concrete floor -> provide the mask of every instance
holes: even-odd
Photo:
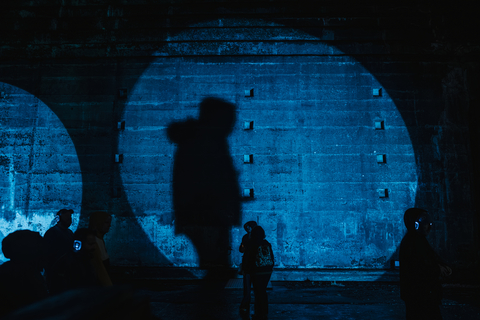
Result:
[[[404,305],[400,297],[398,283],[386,282],[324,282],[298,281],[294,282],[280,281],[272,281],[272,289],[268,290],[269,300],[269,319],[295,319],[299,320],[308,319],[353,319],[386,320],[405,319]],[[202,280],[135,280],[132,284],[137,288],[140,295],[149,298],[153,314],[160,319],[241,319],[238,313],[239,304],[242,297],[242,289],[226,289],[227,280],[208,281]],[[480,287],[476,285],[447,284],[444,288],[444,296],[442,310],[444,320],[455,319],[480,319]]]

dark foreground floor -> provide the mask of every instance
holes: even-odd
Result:
[[[305,281],[301,282],[272,282],[272,289],[268,291],[269,297],[269,319],[354,319],[384,320],[405,319],[404,304],[400,297],[398,284],[394,283],[362,282],[349,282],[337,283]],[[141,295],[149,298],[153,314],[161,319],[241,319],[238,313],[239,303],[242,297],[242,291],[238,289],[225,289],[226,281],[218,281],[208,282],[200,280],[146,280],[142,281],[138,280],[133,283]],[[480,286],[450,284],[445,286],[442,310],[444,320],[455,319],[480,319]]]

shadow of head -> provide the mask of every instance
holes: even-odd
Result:
[[[215,130],[215,134],[223,135],[227,136],[231,132],[234,125],[236,121],[235,105],[224,100],[219,98],[210,97],[205,99],[199,104],[200,109],[198,122],[201,127],[206,127]]]
[[[213,97],[207,97],[199,104],[199,119],[188,118],[184,121],[171,123],[167,129],[167,137],[174,143],[181,145],[185,143],[189,144],[194,141],[207,141],[225,139],[231,132],[236,121],[236,110],[235,105],[222,99]]]

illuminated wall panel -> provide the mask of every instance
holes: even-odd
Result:
[[[256,220],[264,227],[277,255],[277,266],[310,268],[327,267],[386,267],[403,235],[403,211],[414,205],[417,185],[417,171],[413,149],[405,123],[386,89],[379,95],[372,94],[382,85],[359,63],[349,56],[330,56],[339,50],[323,45],[324,56],[205,57],[200,49],[197,57],[157,57],[138,80],[128,96],[124,114],[125,130],[120,133],[119,150],[126,158],[119,168],[129,203],[152,241],[173,264],[179,266],[198,266],[198,254],[191,254],[199,250],[187,235],[175,229],[175,214],[172,202],[173,169],[177,154],[176,145],[167,137],[167,128],[175,123],[183,123],[188,119],[199,119],[199,103],[206,97],[218,97],[236,105],[236,122],[228,138],[229,154],[236,170],[238,189],[254,188],[254,197],[242,202],[241,221],[229,226],[230,264],[239,265],[240,255],[237,249],[244,231],[242,226],[246,221]],[[224,39],[230,35],[207,29],[200,35],[186,30],[173,38],[207,41],[211,37]],[[267,39],[288,34],[299,39],[308,39],[313,37],[287,28],[277,34],[242,34],[243,40]],[[388,154],[388,163],[377,164],[377,154]],[[244,162],[244,154],[252,154],[255,161],[247,166]],[[377,189],[389,189],[388,198],[379,198]],[[384,121],[384,130],[376,130],[375,121]],[[244,122],[254,121],[253,130],[245,130]],[[208,227],[200,229],[211,235],[218,231]],[[255,91],[253,96],[245,96],[245,87]],[[212,238],[212,250],[221,250]],[[261,49],[260,44],[249,49],[253,52]],[[287,49],[277,46],[279,52]],[[203,181],[191,181],[200,185]]]
[[[57,211],[63,208],[74,209],[72,229],[77,227],[82,195],[82,177],[76,151],[68,132],[55,114],[41,101],[33,95],[14,86],[4,83],[0,83],[0,90],[3,94],[0,100],[0,194],[0,241],[8,234],[19,229],[27,229],[43,233],[50,227]],[[6,260],[0,252],[0,260]]]

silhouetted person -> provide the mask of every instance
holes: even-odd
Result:
[[[110,214],[106,212],[102,211],[95,211],[90,216],[89,225],[89,229],[95,233],[95,238],[98,248],[101,259],[104,264],[107,271],[110,265],[110,261],[109,256],[107,252],[105,243],[104,238],[105,234],[110,230],[112,218]]]
[[[45,240],[41,237],[39,233],[28,230],[18,230],[6,236],[2,242],[2,249],[4,256],[10,260],[0,265],[0,317],[1,317],[21,307],[32,303],[47,297],[48,293],[47,286],[41,272],[44,268],[46,252]]]
[[[251,238],[247,245],[244,257],[245,264],[244,268],[246,273],[250,274],[255,297],[255,303],[254,307],[255,313],[252,319],[259,320],[267,319],[268,313],[268,303],[267,286],[272,274],[274,263],[274,254],[270,243],[265,238],[265,234],[264,229],[260,226],[256,226],[251,233]]]
[[[199,120],[190,119],[183,122],[174,123],[169,126],[167,133],[172,142],[177,144],[174,162],[173,175],[173,203],[175,214],[175,234],[184,234],[191,239],[198,253],[200,268],[206,268],[220,266],[229,266],[229,233],[232,226],[240,224],[240,194],[237,177],[229,151],[227,138],[235,122],[235,106],[228,102],[215,98],[206,98],[200,103]]]
[[[108,286],[112,285],[109,276],[101,259],[97,243],[95,237],[95,232],[86,228],[78,228],[74,234],[75,249],[73,255],[72,267],[69,274],[70,284],[71,288],[78,288],[96,286]]]
[[[411,208],[404,213],[404,222],[407,229],[407,233],[402,240],[400,247],[400,281],[401,297],[404,301],[406,306],[406,320],[418,319],[427,320],[431,319],[437,320],[442,319],[440,308],[442,294],[441,289],[440,276],[446,276],[450,275],[452,271],[440,258],[434,251],[428,242],[426,238],[431,229],[432,223],[425,209]]]
[[[73,248],[73,233],[69,228],[72,222],[72,216],[73,210],[61,209],[56,214],[58,221],[55,226],[51,227],[44,235],[47,244],[48,254],[48,261],[45,270],[46,278],[50,293],[54,294],[65,291],[68,287],[68,281],[66,274],[71,263],[71,256]]]
[[[241,273],[243,276],[243,297],[242,301],[240,305],[240,314],[245,315],[249,314],[250,309],[251,295],[251,275],[245,272],[244,269],[245,263],[244,258],[245,254],[242,257],[242,269]],[[258,224],[254,221],[249,221],[244,224],[244,228],[247,233],[242,237],[242,241],[240,245],[239,250],[241,253],[245,253],[247,247],[249,242],[251,238],[251,232]]]

